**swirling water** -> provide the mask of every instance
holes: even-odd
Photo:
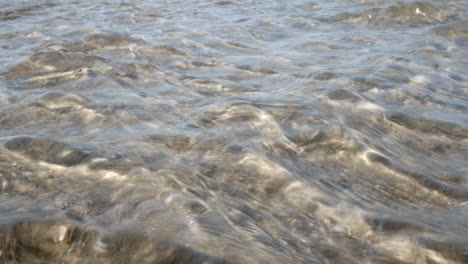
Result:
[[[395,1],[324,0],[154,1],[0,1],[0,260],[4,263],[468,263],[468,4],[467,0]]]

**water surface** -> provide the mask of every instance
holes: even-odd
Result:
[[[321,1],[246,1],[0,1],[0,260],[6,263],[468,263],[468,6],[467,0],[433,1]]]

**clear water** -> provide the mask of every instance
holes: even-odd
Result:
[[[5,263],[468,263],[468,4],[467,0],[437,1],[324,1],[278,1],[171,1],[0,1],[0,259]]]

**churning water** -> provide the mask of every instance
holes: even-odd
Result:
[[[159,1],[3,1],[0,5],[0,258],[5,263],[468,263],[468,1],[325,0]]]

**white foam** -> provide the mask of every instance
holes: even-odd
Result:
[[[424,85],[428,84],[429,82],[429,81],[425,76],[421,75],[417,75],[411,78],[411,83],[415,84]]]
[[[420,14],[424,16],[426,16],[426,13],[422,12],[419,8],[416,8],[415,11],[416,14]]]
[[[363,103],[358,103],[356,107],[359,109],[366,110],[374,112],[379,111],[383,111],[384,109],[380,106],[374,103],[370,102],[361,102]]]
[[[66,226],[62,225],[63,226],[60,226],[58,231],[57,238],[59,242],[63,241],[65,239],[67,231],[68,230]]]
[[[105,242],[101,240],[103,239],[98,239],[95,244],[95,245],[94,249],[98,252],[103,253],[107,252],[107,250],[108,244]]]
[[[128,179],[126,175],[122,175],[112,171],[106,171],[103,175],[103,179],[108,180],[120,181],[124,181]]]

